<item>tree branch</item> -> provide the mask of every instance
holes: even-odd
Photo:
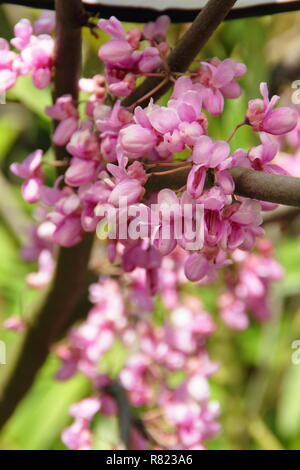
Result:
[[[0,394],[0,429],[9,418],[32,384],[37,373],[47,357],[51,344],[59,338],[62,330],[66,327],[74,309],[81,297],[86,284],[88,266],[93,238],[92,234],[86,234],[82,242],[71,248],[62,248],[59,252],[56,271],[51,289],[42,306],[33,319],[32,324],[22,340],[18,353],[11,367],[7,366],[9,370],[4,385],[2,383]],[[73,98],[77,101],[78,89],[78,79],[80,71],[81,55],[81,21],[83,12],[81,0],[56,0],[57,16],[57,31],[58,29],[56,56],[55,97],[67,93],[72,94]],[[57,156],[61,156],[61,150]]]
[[[200,12],[191,26],[167,58],[167,62],[171,72],[185,72],[194,59],[199,53],[210,37],[224,19],[237,0],[209,0],[201,12]],[[138,100],[150,92],[161,83],[163,79],[155,77],[150,77],[145,79],[143,83],[130,95],[123,101],[124,106],[129,106],[133,104]],[[151,96],[155,100],[162,96],[172,84],[170,80],[166,85],[161,88]]]
[[[81,63],[81,28],[85,14],[81,0],[65,0],[64,2],[55,0],[56,13],[57,17],[56,35],[55,67],[54,86],[53,101],[59,97],[66,94],[71,94],[76,101],[78,97],[78,81],[80,77]],[[69,160],[70,156],[64,147],[54,146],[56,158],[58,160]],[[66,168],[58,168],[58,173],[63,174]],[[55,121],[55,127],[59,124]]]
[[[285,205],[289,206],[300,207],[300,178],[296,177],[282,175],[278,175],[246,169],[241,167],[236,167],[230,171],[235,183],[235,194],[253,199]],[[175,190],[184,186],[187,180],[189,169],[170,175],[151,175],[146,186],[148,193],[159,191],[167,187]],[[165,167],[162,169],[152,169],[151,172],[166,171],[173,167]],[[208,181],[206,187],[210,186]]]
[[[116,379],[112,384],[105,387],[105,391],[109,394],[115,399],[118,410],[118,415],[120,438],[126,449],[130,449],[131,440],[132,434],[132,428],[135,427],[141,434],[146,440],[152,441],[153,439],[142,420],[142,419],[137,416],[136,415],[133,408],[128,399],[127,393],[120,383]]]
[[[246,169],[239,167],[235,167],[231,172],[235,182],[236,194],[254,199],[276,203],[296,207],[300,207],[300,178],[282,175],[278,175]]]

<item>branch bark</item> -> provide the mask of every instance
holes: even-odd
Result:
[[[152,437],[146,428],[141,418],[136,415],[132,406],[127,397],[127,393],[120,383],[116,380],[110,385],[106,387],[106,392],[108,393],[115,399],[118,410],[119,431],[121,440],[124,445],[126,450],[130,449],[131,439],[132,435],[132,431],[134,427],[148,440],[152,441]]]
[[[282,175],[278,175],[246,169],[241,167],[236,167],[230,171],[235,183],[235,194],[253,199],[279,204],[296,207],[300,207],[300,178],[296,177]],[[147,193],[159,191],[167,187],[175,190],[183,187],[186,183],[189,171],[189,169],[170,175],[151,175],[147,184]],[[150,172],[166,171],[173,167],[165,167],[162,169],[155,169]]]
[[[296,207],[300,207],[300,178],[282,175],[278,175],[246,169],[240,167],[236,167],[231,172],[235,182],[236,194],[254,199],[276,203]]]
[[[31,386],[40,368],[46,360],[51,344],[59,338],[62,330],[66,327],[74,309],[78,303],[86,286],[87,273],[93,238],[92,234],[86,234],[81,243],[71,248],[62,248],[59,252],[56,271],[51,289],[42,306],[35,316],[32,324],[22,340],[18,353],[4,383],[1,387],[0,396],[0,428],[5,424]],[[76,101],[78,96],[78,79],[80,71],[81,57],[81,23],[83,11],[81,0],[56,0],[57,18],[57,45],[56,56],[55,97],[68,92]],[[66,151],[63,149],[58,152],[57,158],[61,158]]]

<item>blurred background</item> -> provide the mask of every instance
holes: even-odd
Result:
[[[296,212],[292,215],[266,225],[267,233],[274,242],[276,257],[284,267],[285,273],[284,279],[274,285],[271,300],[273,315],[269,322],[262,325],[253,321],[245,332],[235,332],[226,327],[218,317],[216,303],[216,285],[209,287],[190,286],[192,290],[201,298],[205,306],[214,316],[219,326],[216,334],[209,340],[208,348],[211,358],[220,363],[220,369],[211,379],[212,396],[220,402],[222,410],[221,420],[222,433],[207,445],[211,449],[300,449],[300,365],[292,365],[292,342],[300,338],[300,218]],[[18,334],[6,331],[1,326],[6,318],[12,315],[20,315],[29,322],[34,307],[45,293],[28,288],[25,281],[26,274],[34,270],[36,266],[23,263],[19,248],[26,239],[26,229],[32,218],[33,207],[26,204],[21,198],[19,181],[9,172],[9,164],[21,160],[37,148],[42,148],[52,158],[50,144],[51,122],[42,109],[51,102],[50,90],[36,91],[28,77],[21,77],[15,88],[6,95],[6,104],[0,105],[0,339],[6,341],[11,357],[18,342]],[[267,80],[272,91],[283,95],[286,103],[291,104],[292,82],[300,78],[300,12],[257,18],[229,21],[220,27],[201,54],[201,59],[217,56],[221,59],[230,57],[246,63],[249,71],[241,81],[245,93],[237,100],[229,100],[221,117],[213,119],[210,125],[210,135],[217,139],[226,138],[236,124],[243,119],[248,100],[259,96],[259,83]],[[34,386],[0,435],[0,449],[64,449],[60,437],[61,431],[70,421],[68,407],[89,393],[89,383],[80,375],[62,384],[53,380],[59,362],[54,353],[40,372]],[[24,7],[1,6],[0,11],[0,36],[8,39],[12,37],[13,26],[22,16],[34,20],[40,13]],[[84,31],[84,65],[83,76],[88,77],[101,72],[101,66],[96,54],[100,44],[106,39],[103,33],[96,40],[88,31]],[[256,136],[246,128],[242,128],[232,140],[233,148],[257,145]],[[174,43],[187,25],[173,25],[170,34]],[[0,386],[5,374],[5,366],[0,364]],[[50,184],[54,177],[50,165],[47,177]],[[110,358],[109,361],[117,362],[117,358]],[[112,428],[109,432],[117,432]]]

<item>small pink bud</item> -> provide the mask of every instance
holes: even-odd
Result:
[[[111,40],[100,47],[98,54],[99,58],[104,62],[113,63],[113,64],[121,62],[129,58],[132,52],[132,48],[128,42],[124,40]]]

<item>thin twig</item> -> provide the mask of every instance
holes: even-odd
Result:
[[[173,168],[169,170],[157,172],[150,173],[152,177],[153,176],[164,176],[177,173],[178,172],[180,172],[191,169],[192,164],[190,165],[182,166],[178,168]]]

